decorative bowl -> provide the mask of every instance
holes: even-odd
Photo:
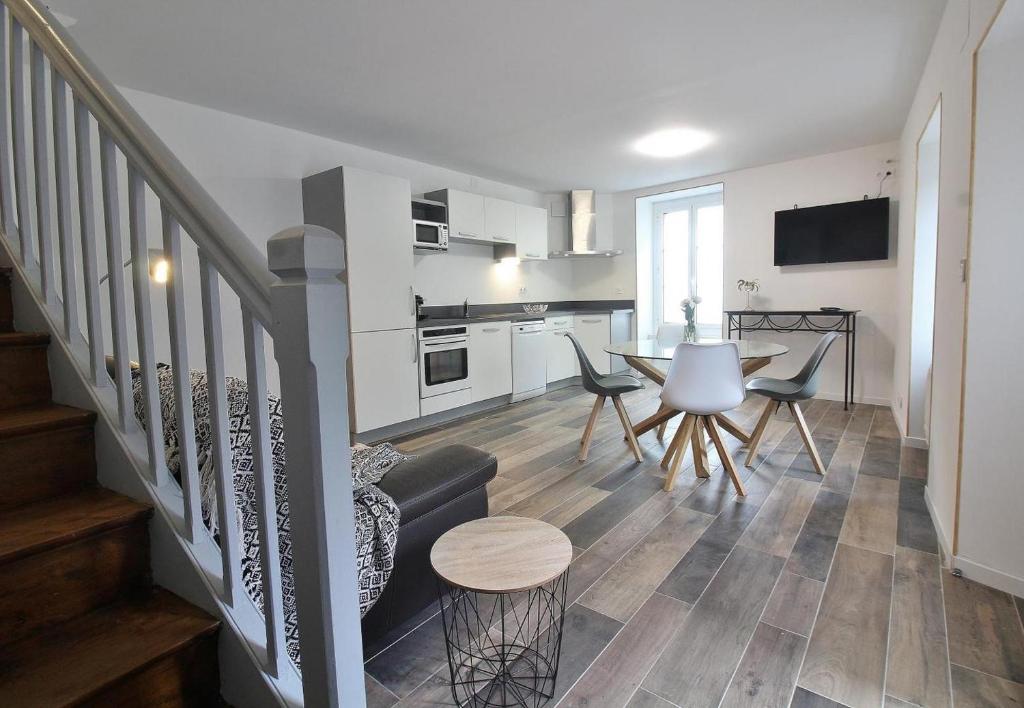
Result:
[[[541,314],[547,311],[549,305],[545,304],[523,304],[522,307],[525,313],[530,314]]]

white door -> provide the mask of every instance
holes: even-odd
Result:
[[[517,256],[524,260],[546,260],[548,252],[548,217],[546,209],[520,204],[515,204],[516,222]]]
[[[488,240],[505,243],[516,243],[516,205],[511,201],[489,197],[484,197],[485,234]]]
[[[476,239],[484,239],[485,230],[484,207],[484,197],[480,195],[449,189],[445,192],[448,208],[449,232],[450,236],[454,237]]]
[[[411,186],[408,180],[346,167],[343,171],[345,241],[346,245],[348,289],[351,331],[358,332],[410,328],[415,326],[415,307],[413,287],[413,258],[411,212]]]
[[[574,316],[574,332],[596,371],[601,374],[610,374],[610,355],[604,350],[610,344],[610,314],[588,314]]]
[[[375,332],[356,332],[351,334],[352,408],[354,431],[360,433],[419,417],[418,348],[415,328],[404,329]]]
[[[475,323],[470,325],[470,352],[469,356],[470,378],[473,403],[512,393],[512,385],[511,321],[498,322]]]

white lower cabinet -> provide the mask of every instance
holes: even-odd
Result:
[[[610,314],[579,314],[574,316],[574,333],[594,368],[598,373],[606,375],[611,373],[611,357],[605,350],[611,340]]]
[[[573,331],[573,317],[568,315],[559,317],[548,317],[545,322],[547,342],[546,347],[547,369],[547,383],[561,381],[579,374],[578,360],[572,343],[565,337],[565,333]]]
[[[380,331],[351,333],[351,390],[350,395],[352,420],[350,425],[356,434],[417,418],[420,414],[418,360],[418,349],[415,328]]]
[[[473,403],[512,393],[512,383],[511,321],[507,321],[470,323],[469,372]]]

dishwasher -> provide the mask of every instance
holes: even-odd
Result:
[[[513,364],[512,381],[513,387],[511,400],[515,402],[541,395],[546,392],[547,378],[546,363],[547,359],[546,348],[545,324],[543,320],[529,320],[514,323],[512,327],[512,356]]]

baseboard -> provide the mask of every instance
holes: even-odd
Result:
[[[911,436],[907,435],[904,418],[902,414],[897,410],[890,400],[889,406],[897,426],[898,431],[903,445],[914,448],[926,450],[929,448],[929,441],[925,438]]]
[[[935,509],[930,497],[929,488],[926,483],[924,491],[924,497],[926,505],[938,538],[939,543],[942,548],[943,554],[943,558],[947,563],[952,557],[952,536],[947,533]]]
[[[886,398],[870,396],[854,396],[854,403],[862,403],[871,405],[890,406],[890,401]],[[843,393],[824,392],[820,392],[815,395],[815,398],[841,402],[845,399]]]
[[[962,556],[953,557],[952,567],[960,570],[965,578],[1008,593],[1017,597],[1024,597],[1024,578],[1017,577],[972,561]]]

